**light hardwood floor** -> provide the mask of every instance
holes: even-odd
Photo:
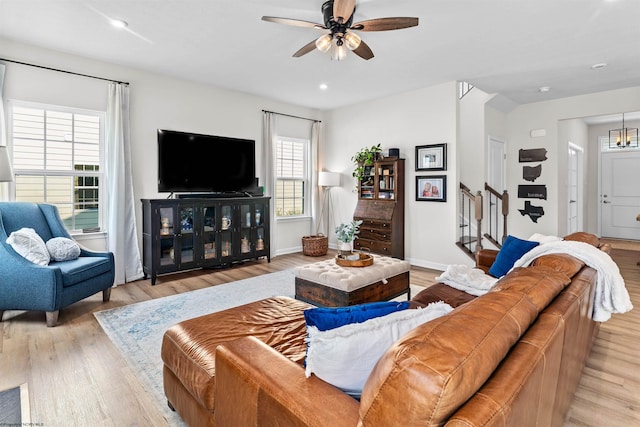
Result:
[[[113,289],[110,303],[102,304],[100,293],[60,312],[60,326],[53,328],[46,328],[44,313],[26,312],[5,312],[5,321],[0,324],[0,390],[25,383],[29,385],[32,422],[45,426],[163,426],[167,423],[124,360],[96,321],[92,312],[143,301],[291,268],[324,258],[309,258],[299,253],[274,258],[270,264],[262,260],[223,270],[198,271],[161,276],[153,288],[147,279]],[[614,315],[612,320],[602,325],[566,422],[567,426],[623,426],[640,425],[640,339],[640,316],[635,308],[630,314]],[[640,252],[614,249],[613,256],[620,267],[636,307],[640,307],[640,268],[635,264],[640,258]],[[438,271],[415,267],[411,271],[411,283],[424,286],[432,284]]]

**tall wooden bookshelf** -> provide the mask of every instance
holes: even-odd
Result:
[[[364,177],[360,180],[358,188],[358,201],[354,215],[354,219],[363,221],[360,229],[360,233],[354,243],[354,248],[362,250],[368,249],[373,253],[404,259],[404,182],[405,160],[395,157],[388,157],[377,161],[372,166],[365,166]]]

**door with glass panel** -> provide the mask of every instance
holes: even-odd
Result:
[[[233,260],[234,250],[234,229],[237,225],[233,214],[234,212],[234,204],[222,202],[219,207],[220,211],[220,218],[218,227],[219,231],[217,234],[220,244],[220,259],[223,264],[229,263]]]
[[[164,206],[159,208],[159,216],[160,224],[155,224],[160,230],[159,240],[160,240],[159,272],[168,271],[172,271],[176,268],[187,268],[192,264],[195,268],[194,247],[194,214],[195,210],[193,205],[181,205],[173,204],[169,206]]]
[[[256,202],[253,205],[254,213],[253,217],[254,221],[254,226],[251,231],[255,242],[254,255],[256,258],[266,256],[270,262],[269,243],[269,216],[268,201]]]
[[[214,202],[200,207],[200,216],[202,223],[196,228],[198,233],[202,233],[202,237],[196,240],[201,245],[199,248],[200,252],[198,256],[203,266],[209,266],[219,264],[217,254],[219,250],[217,246],[217,218],[218,206]]]

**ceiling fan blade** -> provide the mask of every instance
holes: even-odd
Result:
[[[324,25],[308,21],[294,19],[277,17],[269,16],[263,16],[261,19],[264,21],[293,26],[310,28],[327,29]]]
[[[374,57],[374,55],[372,51],[368,45],[363,41],[361,41],[359,46],[355,49],[353,51],[355,54],[366,60],[368,60]]]
[[[316,40],[312,41],[301,48],[298,51],[293,54],[293,57],[300,57],[316,49]]]
[[[363,21],[356,23],[351,26],[351,30],[368,31],[384,31],[402,29],[417,26],[420,20],[416,17],[390,17],[386,18],[380,18]]]
[[[353,13],[355,8],[355,0],[335,0],[333,6],[333,16],[337,23],[339,18],[342,18],[342,23],[346,23],[349,19]]]

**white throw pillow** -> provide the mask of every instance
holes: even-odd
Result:
[[[6,241],[15,251],[29,261],[39,265],[48,265],[50,261],[50,255],[44,242],[40,236],[31,228],[23,228],[16,231],[12,232]]]
[[[79,257],[81,251],[79,245],[74,241],[70,239],[62,237],[55,237],[46,242],[46,247],[51,257],[55,261],[66,261],[75,259]]]
[[[449,313],[453,308],[440,300],[420,309],[410,309],[396,312],[359,323],[348,324],[337,328],[325,331],[320,331],[314,326],[308,327],[308,347],[305,373],[308,378],[312,373],[321,379],[341,389],[352,396],[359,397],[366,381],[378,360],[393,344],[411,330],[423,323]]]

